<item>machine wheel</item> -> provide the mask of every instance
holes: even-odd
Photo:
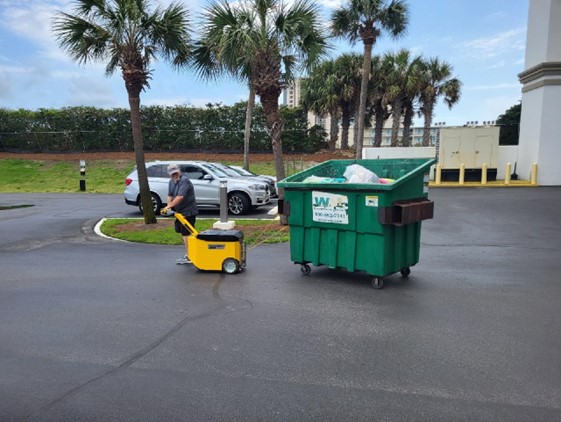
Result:
[[[233,192],[235,193],[230,194],[228,200],[228,208],[230,212],[235,215],[240,215],[248,213],[250,211],[251,205],[250,199],[248,197],[245,193],[237,192]]]
[[[407,268],[402,268],[400,271],[402,277],[406,278],[410,275],[411,271],[409,267],[405,267]]]
[[[153,193],[151,193],[152,206],[154,211],[155,215],[159,215],[160,210],[162,207],[162,203],[158,195]],[[143,213],[143,210],[140,198],[140,195],[138,199],[140,213]]]
[[[236,259],[232,258],[228,258],[223,261],[222,268],[225,273],[229,274],[233,274],[237,273],[240,269],[240,267],[239,263]]]
[[[382,289],[384,285],[383,278],[381,277],[374,277],[372,280],[372,287],[376,289]]]
[[[302,274],[308,276],[311,272],[311,267],[307,264],[301,264],[301,270]]]

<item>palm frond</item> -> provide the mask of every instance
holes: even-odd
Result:
[[[147,86],[151,74],[150,65],[157,55],[161,55],[175,66],[182,66],[187,63],[191,52],[188,11],[179,3],[172,3],[166,9],[158,8],[150,13],[150,1],[144,0],[76,0],[75,15],[59,12],[55,15],[52,28],[59,45],[74,60],[83,65],[89,61],[106,61],[106,74],[112,74],[119,66],[125,75],[134,75],[135,81]]]

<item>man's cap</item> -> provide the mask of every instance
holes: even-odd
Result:
[[[171,175],[175,173],[179,173],[180,172],[179,168],[177,164],[170,164],[169,166],[168,164],[167,171],[168,175]]]

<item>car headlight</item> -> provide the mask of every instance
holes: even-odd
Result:
[[[249,186],[250,189],[255,190],[266,190],[266,186],[262,184],[253,184]]]

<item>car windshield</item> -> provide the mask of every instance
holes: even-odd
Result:
[[[242,175],[247,176],[254,176],[255,174],[241,167],[231,167],[233,170]]]
[[[218,163],[211,163],[209,164],[226,174],[227,176],[232,177],[238,177],[241,175],[231,168],[225,165]]]
[[[204,163],[206,164],[202,164],[202,166],[208,169],[217,176],[223,178],[231,177],[224,171],[224,170],[215,165],[211,163]]]

